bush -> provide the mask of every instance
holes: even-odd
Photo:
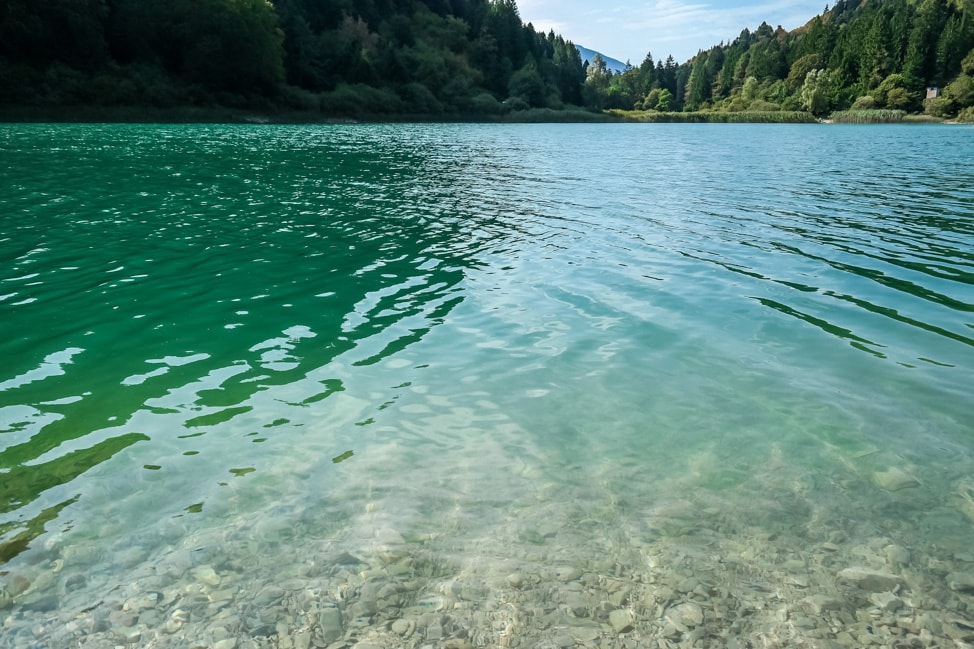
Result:
[[[335,116],[347,116],[370,115],[394,112],[399,112],[403,106],[402,101],[388,90],[377,88],[363,84],[339,84],[333,92],[321,94],[319,107],[322,113]]]
[[[954,108],[953,101],[948,97],[943,96],[939,97],[925,99],[923,103],[924,107],[924,113],[936,117],[947,117],[954,113]]]
[[[141,101],[155,107],[168,108],[183,104],[191,103],[190,94],[186,88],[179,85],[160,68],[154,65],[144,64],[133,64],[124,68],[126,76],[131,79],[136,86]]]
[[[724,109],[729,112],[742,112],[747,110],[748,106],[741,96],[738,95],[725,102]]]
[[[957,121],[968,123],[974,123],[974,106],[973,106],[962,109],[957,117]]]
[[[95,75],[91,83],[95,102],[104,105],[130,105],[138,103],[141,98],[139,91],[134,81],[128,77],[117,74],[111,74],[103,72]]]
[[[39,74],[36,70],[26,65],[17,63],[10,63],[0,57],[0,104],[7,103],[35,103],[38,99]]]
[[[962,74],[944,89],[944,95],[950,98],[954,103],[957,108],[965,107],[974,105],[974,77],[966,74]]]
[[[320,97],[319,109],[324,113],[330,115],[357,115],[361,113],[363,109],[363,101],[356,88],[348,84],[339,84],[333,92],[323,93]]]
[[[887,108],[894,109],[910,110],[916,104],[916,95],[905,88],[897,87],[889,90],[886,96],[885,104]]]
[[[637,101],[637,108],[642,108],[646,110],[654,110],[659,101],[660,91],[658,88],[653,88],[642,101],[642,106],[640,107]]]
[[[504,113],[504,106],[492,95],[486,91],[478,94],[471,98],[470,103],[470,107],[474,113],[489,115],[498,115]]]
[[[781,107],[778,105],[768,101],[759,99],[752,101],[746,112],[773,112],[780,111]]]
[[[876,108],[877,101],[873,96],[869,95],[858,97],[851,106],[851,110],[856,111],[871,110]]]
[[[427,87],[417,82],[412,82],[404,87],[401,94],[403,102],[406,112],[429,115],[443,113],[443,105]]]
[[[54,104],[69,104],[88,103],[94,100],[90,79],[83,73],[60,62],[56,62],[49,67],[44,74],[44,89],[45,101]]]
[[[283,104],[289,108],[304,111],[315,111],[320,109],[321,103],[321,99],[318,94],[309,91],[295,86],[283,86],[281,93],[281,97]]]

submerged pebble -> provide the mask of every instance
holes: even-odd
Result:
[[[909,488],[917,487],[921,484],[919,480],[905,471],[897,467],[891,467],[885,471],[873,473],[873,479],[876,484],[887,491],[894,492]]]
[[[901,583],[902,578],[896,575],[876,570],[860,567],[852,567],[841,570],[836,574],[839,580],[852,584],[862,589],[876,592],[893,590]]]
[[[633,617],[630,611],[625,609],[615,609],[609,613],[609,623],[615,633],[623,633],[627,631],[632,630],[634,622]]]
[[[535,647],[599,649],[668,648],[775,646],[922,648],[971,642],[968,608],[974,591],[974,576],[962,550],[956,555],[893,532],[835,530],[841,520],[821,531],[801,525],[767,531],[779,522],[772,517],[749,524],[738,511],[724,516],[718,507],[699,505],[705,520],[693,520],[693,503],[686,498],[670,514],[689,524],[667,534],[654,527],[658,521],[613,514],[609,525],[598,524],[538,505],[524,505],[513,522],[497,522],[483,538],[431,533],[410,534],[406,525],[380,524],[377,532],[352,526],[325,528],[295,526],[286,536],[278,524],[261,530],[295,539],[300,547],[277,545],[280,555],[255,553],[244,525],[220,533],[235,539],[223,550],[196,551],[202,537],[212,544],[216,534],[191,536],[126,570],[131,580],[108,582],[97,568],[85,573],[68,564],[57,574],[53,562],[28,571],[17,594],[7,587],[0,649],[22,649],[41,638],[81,649],[99,649],[116,646],[209,647],[216,649],[292,649],[369,647],[419,649],[527,648]],[[559,533],[524,539],[523,529],[552,529]],[[67,622],[51,626],[54,615]]]
[[[948,575],[947,581],[951,590],[970,594],[974,594],[974,573],[968,573],[956,572]]]
[[[209,565],[202,565],[192,569],[192,573],[195,579],[200,583],[209,586],[215,586],[220,584],[221,579],[214,569]]]

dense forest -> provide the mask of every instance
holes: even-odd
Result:
[[[702,51],[685,64],[674,67],[671,59],[661,66],[648,55],[639,67],[599,80],[601,106],[625,109],[707,111],[753,111],[806,110],[820,117],[838,110],[886,109],[913,112],[923,111],[938,117],[951,117],[961,112],[966,120],[974,120],[974,0],[841,0],[802,27],[790,32],[763,23],[753,32],[745,28],[733,42]]]
[[[583,62],[573,44],[552,32],[544,34],[523,23],[513,0],[7,0],[0,6],[0,104],[11,106],[227,106],[261,110],[292,109],[336,116],[428,115],[502,115],[527,109],[556,109],[740,112],[808,111],[818,116],[845,109],[890,109],[972,119],[974,107],[974,0],[842,0],[791,33],[764,23],[753,32],[746,28],[733,42],[714,46],[684,63],[647,57],[639,64],[614,75],[599,58]]]
[[[513,0],[86,0],[5,0],[0,9],[0,104],[57,104],[142,105],[166,107],[215,104],[253,108],[285,107],[339,115],[378,114],[497,114],[530,106],[558,108],[583,105],[585,68],[574,46],[555,34],[540,34],[523,23]]]

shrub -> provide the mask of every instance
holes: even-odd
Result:
[[[83,73],[60,62],[56,62],[49,67],[44,74],[44,88],[45,100],[53,104],[67,104],[88,103],[94,98],[89,78]]]
[[[780,111],[782,108],[778,105],[768,101],[760,99],[756,99],[749,105],[747,112],[773,112]]]
[[[492,95],[485,91],[474,96],[470,101],[470,106],[473,112],[488,115],[497,115],[504,112],[504,106]]]
[[[295,86],[288,85],[283,87],[281,91],[281,98],[285,106],[294,109],[305,111],[315,111],[320,109],[321,102],[320,98],[317,94]]]
[[[430,115],[443,112],[443,105],[426,86],[417,82],[412,82],[405,86],[401,92],[402,99],[407,112]]]
[[[958,108],[970,106],[974,105],[974,77],[966,74],[962,74],[944,89],[944,95],[950,98]]]
[[[363,102],[355,87],[347,84],[339,84],[334,91],[321,94],[319,107],[322,113],[332,115],[357,115],[361,113],[363,108]]]
[[[911,108],[915,103],[916,99],[915,95],[905,88],[897,87],[889,90],[887,94],[885,103],[887,108],[907,110]]]
[[[869,110],[876,108],[877,101],[873,96],[869,95],[859,97],[852,105],[850,109],[854,111]]]
[[[38,101],[38,89],[40,82],[38,71],[24,64],[10,63],[0,57],[0,103],[32,103]]]
[[[951,115],[954,111],[953,101],[948,97],[943,96],[939,97],[925,99],[923,103],[924,107],[924,113],[936,117],[946,117]]]

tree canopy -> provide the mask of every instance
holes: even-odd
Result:
[[[673,95],[670,110],[746,111],[807,110],[817,115],[863,106],[930,113],[944,118],[965,111],[968,119],[974,117],[969,89],[973,87],[972,71],[964,68],[964,60],[974,61],[974,3],[970,0],[841,0],[791,33],[763,22],[754,32],[744,29],[736,40],[714,46],[669,72],[657,65],[655,77],[640,66],[611,79],[607,92],[635,86],[644,95],[625,108],[655,110],[660,90],[667,88]]]
[[[974,109],[974,0],[841,0],[791,33],[763,22],[753,31],[745,28],[733,42],[717,44],[680,65],[671,56],[657,61],[648,53],[642,63],[615,74],[599,59],[583,62],[573,44],[553,32],[541,33],[522,21],[515,0],[175,0],[7,0],[0,5],[0,103],[9,105],[78,104],[151,106],[204,105],[287,107],[338,115],[381,114],[500,114],[523,108],[567,108],[681,111],[809,110],[817,114],[857,107],[921,111],[944,117]]]

